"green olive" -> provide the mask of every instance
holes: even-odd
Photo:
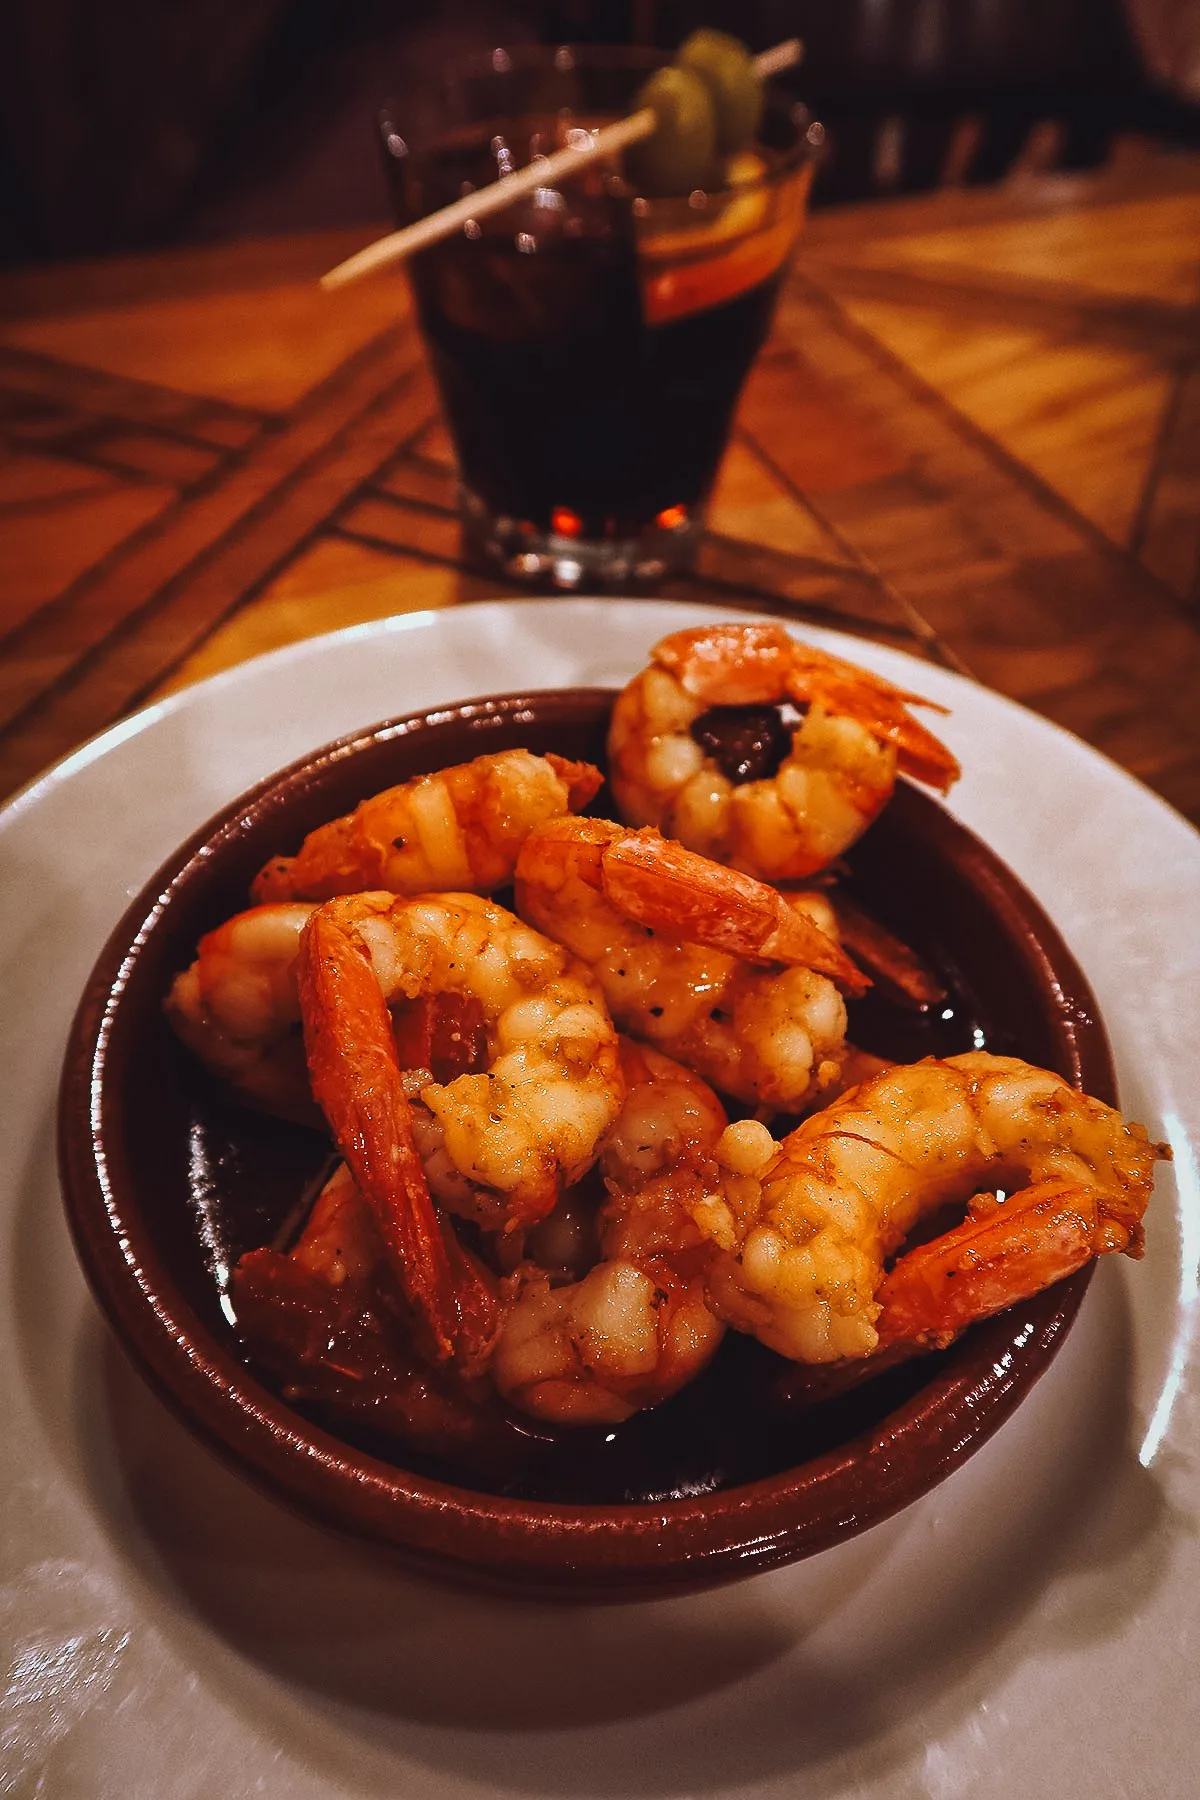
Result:
[[[709,181],[714,163],[716,132],[713,106],[708,85],[697,72],[670,65],[657,71],[641,88],[635,107],[651,107],[658,117],[658,128],[647,138],[629,148],[628,163],[630,176],[641,193],[651,197],[685,194]]]
[[[750,146],[754,141],[762,111],[762,83],[747,49],[738,39],[715,29],[701,28],[690,34],[676,55],[679,66],[695,72],[709,88],[716,125],[716,146],[719,156],[730,156]]]

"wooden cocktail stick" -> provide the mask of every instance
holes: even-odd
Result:
[[[468,222],[501,210],[536,188],[551,186],[590,164],[650,135],[658,123],[653,109],[644,108],[624,119],[586,134],[589,142],[580,148],[568,146],[507,175],[400,230],[376,240],[326,273],[319,282],[324,289],[335,289],[400,260],[456,232]],[[753,58],[755,71],[763,80],[799,62],[804,51],[800,40],[794,37]]]

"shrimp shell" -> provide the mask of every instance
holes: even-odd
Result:
[[[510,884],[517,853],[530,828],[588,804],[604,779],[594,765],[517,749],[485,755],[431,774],[420,775],[364,800],[352,813],[321,826],[307,836],[296,856],[272,858],[255,878],[251,892],[255,901],[319,900],[366,890],[386,890],[402,895],[454,890],[492,892]]]

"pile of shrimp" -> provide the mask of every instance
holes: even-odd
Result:
[[[294,1244],[251,1251],[235,1271],[234,1303],[246,1341],[293,1397],[368,1411],[416,1443],[444,1449],[470,1435],[489,1404],[558,1426],[614,1424],[670,1398],[709,1365],[728,1330],[745,1333],[797,1364],[844,1364],[944,1347],[973,1322],[1022,1301],[1106,1252],[1140,1255],[1156,1157],[1167,1154],[1138,1126],[1045,1069],[982,1051],[894,1066],[849,1041],[847,1003],[871,984],[862,962],[921,1007],[943,992],[921,960],[837,893],[837,860],[888,801],[899,771],[944,791],[959,773],[953,757],[909,711],[919,698],[766,625],[734,624],[673,634],[615,701],[608,771],[619,819],[587,816],[604,780],[594,766],[518,748],[392,787],[272,859],[253,882],[249,907],[206,935],[165,1001],[177,1035],[244,1103],[328,1129],[337,1160]],[[914,1230],[954,1203],[958,1222],[912,1248]]]

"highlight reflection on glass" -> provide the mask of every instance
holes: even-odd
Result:
[[[1185,1378],[1195,1350],[1194,1331],[1200,1309],[1200,1172],[1182,1120],[1172,1111],[1164,1116],[1167,1140],[1173,1148],[1173,1170],[1179,1193],[1178,1218],[1180,1245],[1179,1325],[1174,1335],[1170,1364],[1137,1457],[1145,1468],[1153,1463],[1167,1435],[1175,1405],[1185,1389]]]

